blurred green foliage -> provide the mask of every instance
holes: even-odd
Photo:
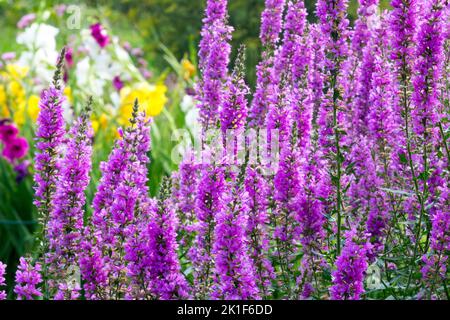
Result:
[[[147,41],[143,42],[146,51],[155,52],[156,46],[159,41],[163,43],[179,58],[188,51],[194,42],[194,48],[199,40],[199,32],[201,28],[205,0],[149,0],[145,1],[131,0],[115,1],[111,8],[124,13],[129,17],[131,21],[135,21],[137,28]],[[255,81],[255,67],[258,62],[261,48],[259,40],[260,17],[264,7],[264,0],[229,0],[230,24],[234,27],[233,38],[233,59],[240,44],[245,44],[247,48],[247,78],[252,86]],[[309,14],[308,18],[311,22],[316,20],[315,12],[316,0],[304,0]],[[357,18],[358,0],[351,0],[349,6],[349,17],[352,22]],[[389,0],[380,0],[381,8],[388,8]],[[87,1],[92,4],[102,4],[106,5],[108,1]],[[160,63],[158,56],[154,56],[155,62]],[[151,41],[152,37],[158,41]]]
[[[120,38],[144,49],[148,60],[154,68],[166,68],[167,64],[160,51],[160,43],[164,44],[179,59],[195,50],[198,41],[202,22],[205,0],[120,0],[116,1],[102,0],[83,0],[75,3],[91,11],[102,21],[107,21],[109,25]],[[229,0],[230,24],[234,27],[233,40],[233,59],[240,44],[245,44],[247,48],[247,77],[250,84],[254,86],[255,78],[255,68],[260,56],[259,30],[261,13],[264,8],[264,0]],[[14,34],[9,27],[14,27],[21,15],[46,8],[50,8],[60,4],[75,4],[74,0],[45,0],[41,1],[19,0],[0,0],[0,26],[6,33],[7,37]],[[314,13],[317,0],[304,0],[309,14],[308,18],[311,22],[316,20]],[[349,17],[352,23],[356,18],[358,0],[350,0],[349,7]],[[380,0],[381,9],[389,8],[389,0]],[[0,41],[0,51],[5,51],[6,41]],[[82,25],[88,24],[86,15],[82,15]]]

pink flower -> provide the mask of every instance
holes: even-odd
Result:
[[[7,61],[12,60],[16,58],[16,53],[14,52],[6,52],[2,54],[1,59]]]
[[[103,48],[109,43],[109,39],[108,35],[106,31],[100,23],[97,23],[90,26],[91,32],[91,34],[93,37],[97,42],[101,48]]]
[[[6,144],[2,154],[7,159],[12,162],[16,159],[18,159],[22,158],[27,154],[29,147],[28,143],[26,139],[22,137],[17,137],[6,143]]]
[[[10,125],[2,124],[4,125],[0,125],[0,141],[1,141],[6,144],[13,140],[17,135],[18,134],[18,130],[14,125]]]
[[[59,5],[55,6],[55,11],[57,15],[57,16],[62,17],[64,14],[67,8],[68,7],[64,4]]]
[[[117,91],[120,91],[123,87],[124,85],[122,81],[119,76],[115,76],[112,82],[113,84],[113,85]]]
[[[30,13],[30,14],[25,15],[21,18],[17,24],[17,28],[22,29],[23,29],[29,25],[35,20],[36,16],[34,13]]]
[[[72,67],[74,62],[73,61],[73,49],[69,47],[68,47],[65,54],[65,59],[67,63],[68,67]]]

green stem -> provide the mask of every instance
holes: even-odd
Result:
[[[447,142],[447,140],[444,133],[443,127],[441,122],[439,121],[438,125],[439,127],[440,133],[442,137],[444,148],[446,152],[447,158],[447,168],[450,172],[450,151]]]

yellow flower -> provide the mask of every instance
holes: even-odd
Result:
[[[65,96],[66,96],[69,103],[72,104],[73,104],[73,98],[72,91],[70,87],[65,87],[63,92]]]
[[[94,133],[97,133],[98,131],[99,126],[99,122],[97,120],[93,119],[91,121],[92,128],[94,131]]]
[[[92,127],[95,133],[97,133],[99,129],[104,129],[107,127],[108,123],[108,118],[106,114],[103,113],[98,117],[93,116],[92,119]]]
[[[184,59],[181,61],[181,65],[183,70],[183,76],[186,81],[188,79],[195,75],[196,71],[195,67],[188,59]]]
[[[159,115],[167,101],[166,93],[168,88],[164,85],[151,85],[147,83],[140,83],[132,88],[126,87],[122,88],[120,93],[121,99],[121,104],[119,110],[119,122],[122,124],[126,124],[131,116],[133,106],[136,99],[138,99],[140,110],[145,112],[147,116],[153,117]]]
[[[31,120],[33,123],[36,122],[39,112],[39,97],[36,95],[31,95],[28,100],[26,104],[24,100],[17,105],[17,108],[14,113],[13,118],[14,122],[20,127],[24,125],[27,120]]]
[[[23,101],[25,97],[25,91],[22,85],[17,81],[15,80],[13,80],[9,83],[8,87],[8,91],[12,98],[18,103],[24,102]]]
[[[28,104],[27,111],[28,115],[33,122],[36,122],[39,112],[40,108],[39,107],[39,103],[40,99],[39,96],[35,95],[31,95],[28,100]]]
[[[25,78],[29,70],[29,68],[27,67],[21,66],[14,64],[9,64],[6,66],[6,70],[8,74],[9,74],[11,78],[18,80]]]
[[[10,115],[7,105],[7,99],[5,87],[2,85],[0,85],[0,117],[9,117]]]

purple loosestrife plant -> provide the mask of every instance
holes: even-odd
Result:
[[[92,130],[89,124],[89,119],[91,110],[92,98],[90,98],[88,105],[69,133],[69,139],[66,152],[59,165],[60,169],[60,179],[57,183],[56,187],[53,210],[50,214],[48,225],[49,251],[47,258],[50,273],[55,274],[57,279],[52,280],[52,288],[57,290],[55,299],[75,299],[79,297],[81,291],[79,280],[73,279],[78,273],[78,258],[81,250],[80,245],[82,237],[84,210],[86,199],[85,190],[89,183],[89,173],[91,169],[92,141]]]
[[[127,295],[129,288],[129,279],[126,277],[127,273],[127,262],[125,258],[126,253],[125,250],[127,239],[134,234],[136,230],[132,224],[136,222],[135,211],[136,207],[148,192],[146,185],[147,179],[147,171],[146,162],[142,160],[142,156],[146,157],[146,153],[150,145],[149,139],[148,123],[145,119],[145,114],[138,114],[138,102],[136,99],[133,109],[132,117],[130,120],[131,126],[124,131],[122,147],[125,151],[125,157],[126,165],[124,170],[120,173],[118,185],[115,188],[112,195],[113,201],[110,208],[111,214],[112,226],[111,231],[113,248],[112,252],[108,252],[106,256],[108,260],[110,259],[110,268],[109,280],[110,286],[114,289],[112,293],[115,298],[120,298]]]
[[[59,58],[53,81],[49,88],[42,92],[39,104],[40,110],[37,121],[36,139],[35,168],[35,200],[34,202],[38,209],[39,219],[42,226],[42,232],[41,237],[42,244],[41,249],[42,258],[48,251],[48,245],[47,224],[51,213],[54,207],[54,199],[57,183],[60,178],[59,160],[61,156],[61,150],[65,133],[65,126],[63,116],[62,104],[65,100],[61,86],[61,73],[65,52],[64,47]],[[47,283],[48,277],[46,264],[44,260],[43,266],[44,294],[48,296],[48,288]]]
[[[236,159],[238,150],[237,151],[238,138],[242,135],[247,117],[247,106],[248,102],[246,97],[249,93],[249,89],[244,80],[245,74],[245,47],[242,46],[239,50],[232,76],[228,80],[227,85],[228,89],[226,95],[223,105],[220,111],[220,120],[224,149],[227,155],[232,159]],[[232,142],[232,150],[228,150],[228,144]],[[227,154],[228,151],[232,151],[231,155]],[[229,141],[231,137],[232,141]]]
[[[443,187],[441,191],[441,199],[431,217],[432,228],[431,230],[430,251],[422,257],[423,266],[421,269],[423,283],[425,284],[426,292],[425,298],[437,299],[445,297],[443,291],[444,291],[448,300],[448,290],[445,286],[445,283],[448,283],[448,253],[450,249],[450,193],[448,187]],[[440,283],[444,284],[444,288],[439,287]]]
[[[304,155],[310,143],[310,132],[312,124],[312,114],[313,110],[312,91],[309,83],[313,81],[309,68],[312,63],[311,43],[311,39],[307,34],[307,12],[303,0],[298,0],[289,2],[285,20],[283,45],[280,53],[281,57],[279,59],[284,62],[285,73],[288,74],[289,84],[291,90],[287,97],[288,110],[291,114],[292,121],[296,124],[298,130],[297,143],[300,155]]]
[[[274,80],[274,56],[278,46],[279,38],[282,28],[282,17],[285,4],[285,0],[265,0],[265,8],[262,14],[261,21],[261,27],[260,38],[264,49],[262,53],[261,61],[257,67],[257,77],[256,90],[249,112],[249,125],[253,128],[259,129],[265,124],[269,101]]]
[[[339,255],[341,247],[341,230],[344,196],[343,187],[345,170],[343,170],[344,158],[342,147],[343,126],[342,97],[341,89],[338,82],[342,62],[348,54],[348,47],[347,42],[348,34],[347,30],[348,22],[346,15],[347,5],[347,0],[319,0],[317,3],[316,12],[324,38],[325,44],[324,91],[325,96],[322,102],[318,124],[321,129],[319,140],[322,146],[324,157],[328,158],[330,162],[331,183],[334,188],[333,194],[334,200],[334,210],[337,227],[336,234],[336,254]]]
[[[151,143],[149,121],[145,119],[145,114],[138,114],[136,118],[136,146],[135,153],[137,162],[133,164],[134,168],[134,185],[138,190],[138,198],[135,205],[133,222],[128,225],[125,230],[126,240],[124,246],[127,274],[131,278],[130,293],[128,290],[126,298],[140,298],[149,296],[148,264],[145,258],[149,255],[148,246],[149,239],[141,236],[146,233],[147,227],[152,216],[152,200],[148,198],[149,191],[146,184],[148,173],[147,168],[150,161],[148,154],[151,147]],[[134,112],[137,112],[137,107]]]
[[[179,241],[183,256],[185,256],[192,245],[195,235],[195,227],[196,213],[195,209],[196,191],[199,180],[199,165],[194,162],[192,149],[185,156],[182,163],[180,164],[175,181],[172,194],[175,199],[177,213],[180,224],[178,232],[179,234]]]
[[[297,106],[302,105],[299,89],[296,79],[301,77],[308,62],[308,54],[301,42],[305,27],[306,18],[306,11],[304,7],[303,1],[290,1],[288,5],[286,20],[284,25],[283,38],[281,46],[275,54],[274,70],[272,85],[272,89],[268,97],[268,110],[266,122],[266,126],[269,134],[268,148],[270,148],[272,141],[272,131],[278,130],[280,144],[283,146],[283,142],[287,139],[290,133],[289,129],[292,115],[289,108],[293,105],[294,111],[297,111]],[[294,120],[302,120],[297,118]]]
[[[245,169],[244,167],[237,178],[228,182],[225,187],[224,206],[216,215],[216,224],[214,232],[214,241],[213,252],[215,256],[215,276],[212,295],[213,299],[229,299],[233,300],[248,299],[259,299],[260,295],[255,278],[255,272],[253,261],[248,254],[248,249],[246,229],[249,211],[248,202],[248,194],[245,190],[244,183],[244,177]]]
[[[152,295],[157,299],[169,300],[174,299],[185,299],[189,298],[189,290],[188,285],[181,271],[179,259],[177,254],[178,250],[178,246],[176,239],[178,224],[178,220],[170,198],[171,187],[169,178],[164,178],[162,184],[159,197],[157,201],[157,205],[150,217],[149,223],[147,227],[148,239],[148,255],[147,259],[148,263],[149,281]]]
[[[83,259],[84,272],[82,268],[83,277],[91,279],[85,283],[85,287],[89,287],[89,294],[97,298],[103,298],[118,299],[126,296],[132,288],[131,279],[126,277],[127,273],[127,265],[125,248],[128,239],[132,239],[137,231],[133,225],[136,221],[135,216],[135,211],[137,204],[145,200],[148,192],[146,185],[147,179],[147,153],[150,147],[150,141],[148,127],[148,122],[143,114],[138,114],[138,102],[135,101],[132,117],[130,120],[131,126],[126,129],[121,138],[117,142],[107,162],[102,164],[102,177],[98,191],[94,199],[94,210],[92,218],[92,231],[85,230],[86,234],[91,233],[90,243],[84,243],[85,247],[90,250]],[[98,279],[107,283],[97,283]]]
[[[296,200],[296,221],[298,225],[296,232],[296,237],[300,242],[303,254],[300,266],[300,275],[297,279],[299,298],[306,299],[317,294],[320,289],[317,280],[322,268],[327,268],[325,260],[321,253],[326,250],[325,241],[326,236],[325,225],[326,221],[325,212],[325,207],[320,199],[325,198],[329,192],[327,189],[327,173],[324,169],[324,162],[320,153],[317,143],[314,142],[308,155],[308,160],[301,163],[301,173],[303,182],[299,193]]]
[[[224,85],[228,77],[228,66],[231,49],[229,42],[231,38],[232,27],[227,25],[228,14],[227,11],[227,0],[208,0],[206,6],[205,16],[201,33],[201,38],[199,53],[199,68],[202,75],[201,79],[197,85],[197,98],[199,101],[199,112],[202,125],[204,131],[215,128],[218,120],[218,113],[224,101]]]
[[[295,123],[289,140],[284,142],[281,148],[280,161],[273,181],[274,187],[274,210],[271,218],[274,229],[273,237],[276,243],[275,254],[279,267],[279,273],[281,276],[283,286],[286,290],[288,297],[292,297],[292,293],[293,260],[296,248],[295,243],[295,232],[297,225],[295,217],[297,197],[300,191],[300,187],[303,183],[299,168],[299,154],[296,148],[296,141],[297,133]]]
[[[316,24],[310,26],[310,30],[308,35],[310,39],[309,42],[311,46],[312,59],[310,69],[310,80],[308,84],[311,91],[313,104],[312,123],[313,127],[317,126],[317,120],[320,106],[321,106],[323,98],[324,74],[325,61],[324,40],[323,34],[321,33],[320,26]]]
[[[333,285],[330,289],[331,299],[336,300],[359,300],[364,292],[364,278],[365,272],[368,266],[366,254],[368,245],[359,239],[362,237],[354,230],[351,230],[346,233],[345,237],[346,241],[343,249],[336,261],[337,270],[333,271]]]
[[[256,282],[263,298],[268,297],[270,293],[269,289],[272,281],[275,277],[274,269],[269,258],[270,239],[269,228],[269,217],[268,213],[270,188],[264,176],[260,167],[247,166],[247,170],[245,180],[245,189],[248,195],[248,209],[247,232],[247,236],[249,243],[249,255],[252,260],[255,267],[255,274]]]
[[[6,264],[5,264],[0,261],[0,287],[2,287],[6,285],[5,280],[6,268]],[[0,290],[0,300],[5,300],[6,298],[6,294],[5,290]]]
[[[438,85],[443,63],[443,23],[442,16],[444,1],[434,0],[427,3],[425,7],[426,12],[423,17],[417,36],[416,59],[413,68],[412,82],[414,90],[412,94],[412,101],[414,106],[411,113],[412,127],[417,139],[417,144],[416,152],[420,154],[417,169],[413,175],[416,195],[420,204],[420,213],[415,232],[415,245],[411,263],[411,269],[408,281],[409,286],[417,253],[420,249],[422,222],[425,221],[429,200],[434,201],[433,196],[437,196],[436,189],[433,185],[436,181],[436,172],[439,168],[437,156],[434,150],[436,143],[437,129],[440,113],[438,107]]]
[[[219,212],[224,209],[223,197],[225,190],[225,182],[224,169],[214,164],[204,164],[200,174],[202,174],[197,188],[196,207],[197,222],[196,231],[196,236],[192,247],[189,253],[193,268],[194,280],[194,294],[196,298],[204,299],[210,297],[214,270],[215,258],[213,251],[214,239],[214,231],[216,223],[216,217]]]
[[[404,159],[399,162],[402,166],[402,176],[405,180],[404,184],[408,186],[414,184],[414,196],[405,201],[405,208],[410,218],[416,219],[410,208],[416,206],[416,202],[419,202],[421,215],[423,216],[424,208],[424,203],[419,194],[419,186],[417,180],[417,175],[413,157],[413,151],[414,147],[413,140],[411,118],[411,99],[412,85],[411,80],[414,57],[415,36],[416,32],[418,13],[418,0],[392,0],[391,5],[393,9],[390,16],[391,46],[392,47],[391,58],[394,62],[394,74],[397,80],[394,86],[397,90],[396,94],[397,98],[394,105],[395,114],[401,115],[404,144],[400,143],[400,147],[397,151],[399,159]]]
[[[149,197],[148,174],[150,142],[150,123],[135,102],[129,127],[119,131],[119,136],[107,161],[102,163],[91,215],[85,222],[86,190],[91,169],[92,137],[87,114],[82,114],[66,135],[62,112],[63,93],[60,85],[62,57],[70,64],[73,57],[61,54],[53,83],[42,95],[38,120],[35,169],[36,203],[43,230],[35,260],[20,259],[14,291],[18,299],[283,299],[363,299],[391,298],[448,299],[448,253],[450,249],[448,114],[449,26],[450,9],[444,0],[392,0],[392,10],[379,14],[377,7],[379,0],[359,0],[358,16],[354,26],[349,26],[346,16],[347,0],[317,0],[318,23],[308,23],[304,0],[266,0],[261,23],[262,58],[258,66],[255,92],[252,96],[244,80],[244,59],[242,49],[238,54],[233,73],[228,71],[232,27],[228,26],[227,0],[207,0],[199,54],[201,77],[196,86],[202,133],[201,164],[194,162],[194,151],[190,149],[171,179],[164,178],[158,198]],[[25,148],[10,149],[19,133],[8,118],[0,121],[1,146],[19,172],[26,171],[27,161],[18,162]],[[103,48],[109,40],[98,24],[92,34]],[[5,299],[5,265],[0,263],[0,299]],[[265,130],[269,130],[268,141],[260,141]],[[244,164],[238,163],[243,150],[245,154]],[[253,153],[254,142],[262,142]],[[212,138],[209,129],[218,129]],[[216,139],[222,133],[223,145]]]
[[[14,292],[17,296],[17,300],[33,300],[39,298],[43,295],[39,286],[43,281],[41,274],[41,266],[37,261],[33,266],[28,259],[21,257],[17,271],[16,270]]]
[[[355,52],[353,52],[360,60],[364,51],[363,50],[369,42],[372,34],[373,24],[377,23],[377,16],[376,12],[378,7],[379,0],[358,0],[359,4],[358,11],[358,18],[355,23],[354,32],[352,39],[352,45],[351,49]]]
[[[395,80],[390,72],[392,69],[391,63],[388,58],[389,52],[387,42],[389,38],[389,32],[386,27],[384,18],[380,27],[376,29],[368,50],[372,50],[374,58],[373,63],[373,70],[371,82],[371,91],[368,99],[371,106],[367,119],[367,133],[372,145],[372,157],[375,157],[378,164],[378,176],[382,179],[381,183],[384,188],[392,188],[394,174],[398,167],[398,162],[395,156],[397,150],[400,142],[399,136],[401,136],[399,121],[399,115],[395,114],[394,109],[395,99],[393,86]],[[389,214],[389,210],[395,211],[395,198],[378,187],[377,192],[381,198],[381,209],[370,211],[367,222],[367,230],[376,253],[380,253],[389,229],[393,227],[387,223],[392,220]]]

